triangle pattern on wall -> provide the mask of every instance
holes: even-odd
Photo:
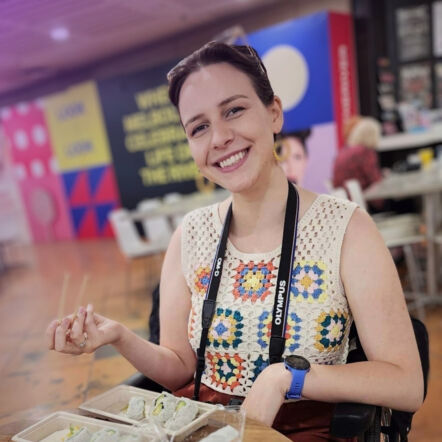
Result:
[[[93,199],[96,203],[113,202],[118,200],[115,178],[113,168],[112,166],[107,166],[104,170],[100,180],[97,185],[93,194]]]
[[[92,238],[99,236],[98,233],[97,222],[95,214],[93,207],[88,207],[77,232],[77,236],[79,239]]]
[[[96,215],[98,223],[98,228],[100,235],[106,227],[107,224],[109,224],[108,217],[109,214],[113,209],[116,205],[115,203],[109,203],[105,204],[100,204],[95,206]]]
[[[71,206],[77,206],[89,204],[91,201],[88,179],[87,178],[87,171],[79,171],[76,178],[69,200]]]
[[[88,207],[82,206],[80,207],[71,208],[71,211],[72,219],[74,227],[75,235],[77,236],[79,230],[85,216]]]
[[[97,191],[97,189],[107,168],[107,166],[98,166],[100,167],[95,167],[88,170],[88,177],[90,192],[92,197],[94,198]]]
[[[77,179],[78,171],[75,171],[71,172],[66,172],[62,174],[63,180],[64,185],[68,199],[70,199],[76,180]]]

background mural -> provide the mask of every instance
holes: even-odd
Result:
[[[15,178],[19,186],[30,230],[35,241],[45,241],[78,238],[108,237],[112,234],[108,220],[109,212],[120,205],[133,210],[142,199],[162,196],[171,192],[188,193],[212,188],[213,184],[205,182],[194,165],[177,112],[168,100],[166,74],[178,61],[172,61],[147,70],[98,81],[87,81],[37,101],[19,104],[2,110],[2,122],[12,158]],[[307,155],[300,184],[313,191],[327,192],[326,183],[330,178],[334,156],[342,144],[342,129],[346,120],[357,111],[351,21],[349,15],[322,12],[266,28],[247,35],[248,42],[257,49],[265,64],[275,91],[282,99],[285,119],[284,132],[292,132],[306,129],[310,131],[305,143]]]

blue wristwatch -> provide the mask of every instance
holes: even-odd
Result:
[[[286,369],[290,371],[292,375],[292,379],[290,388],[286,394],[286,399],[300,399],[304,383],[305,376],[310,369],[310,365],[309,361],[305,357],[295,355],[291,355],[284,358],[284,364]]]

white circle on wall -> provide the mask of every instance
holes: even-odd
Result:
[[[29,104],[27,103],[22,102],[22,103],[17,104],[16,109],[19,114],[24,115],[28,112],[29,108]]]
[[[18,129],[14,134],[14,142],[17,148],[21,150],[23,150],[27,149],[29,143],[27,134],[24,130]]]
[[[22,164],[16,164],[14,167],[15,174],[18,180],[24,180],[27,176],[27,172],[25,166]]]
[[[57,160],[58,159],[54,156],[52,156],[49,161],[49,168],[53,174],[57,174],[59,172],[59,168]]]
[[[11,109],[9,107],[5,107],[1,109],[0,117],[4,120],[8,119],[11,115]]]
[[[300,51],[294,47],[289,45],[276,45],[263,55],[262,59],[267,71],[274,93],[281,98],[284,112],[290,110],[296,106],[303,98],[307,89],[309,81],[309,72],[307,63],[304,57]]]
[[[36,145],[40,146],[45,144],[47,139],[46,132],[43,126],[42,126],[38,124],[33,127],[32,132],[32,136],[33,140]]]
[[[30,165],[31,173],[34,178],[41,178],[44,174],[45,172],[43,164],[40,160],[33,160]]]

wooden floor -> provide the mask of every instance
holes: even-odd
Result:
[[[42,416],[56,410],[75,408],[85,400],[121,382],[135,371],[131,365],[116,353],[111,347],[102,349],[94,354],[77,357],[47,351],[45,346],[44,331],[50,320],[56,317],[64,273],[70,272],[71,280],[66,303],[66,312],[73,311],[80,286],[85,274],[90,274],[91,278],[84,300],[94,304],[96,311],[125,323],[130,328],[143,336],[147,335],[147,320],[151,309],[150,290],[159,279],[158,259],[149,259],[135,263],[131,278],[134,289],[129,296],[125,295],[125,262],[119,253],[113,240],[99,240],[95,241],[60,243],[33,247],[29,250],[17,250],[12,259],[16,262],[26,262],[26,264],[12,268],[0,276],[0,428],[5,429],[19,418],[23,422],[37,415]],[[414,419],[410,441],[442,441],[442,423],[439,415],[442,405],[442,309],[428,311],[426,324],[430,334],[431,373],[427,400]],[[146,265],[152,268],[147,282]]]

